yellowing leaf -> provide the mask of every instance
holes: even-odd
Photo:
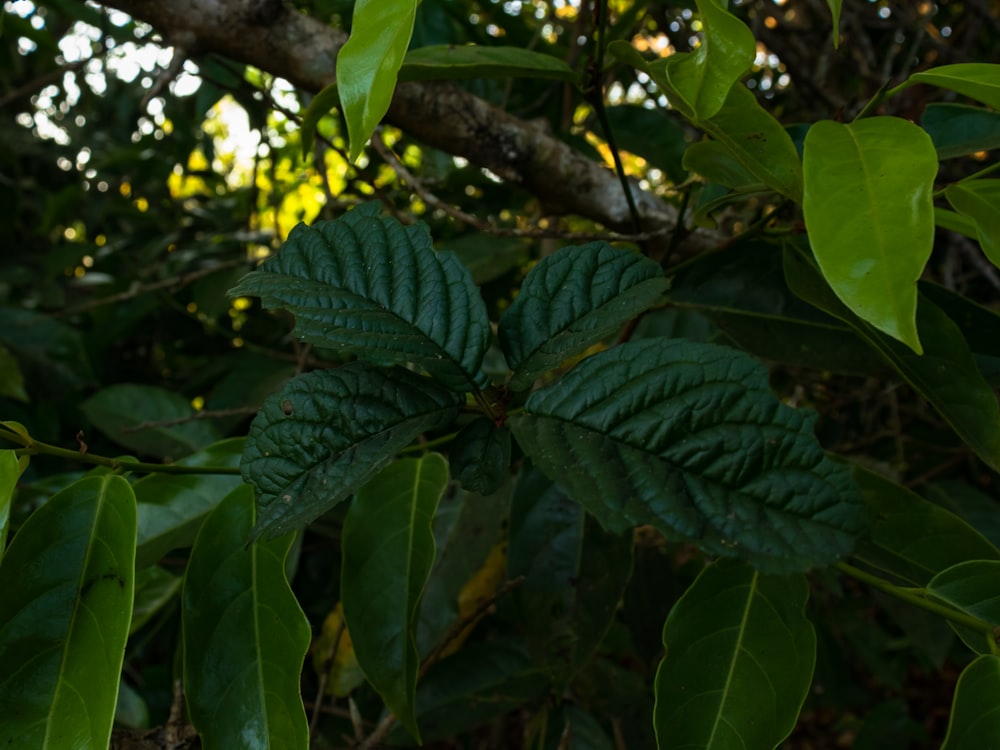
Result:
[[[505,577],[507,556],[507,541],[503,540],[495,545],[489,556],[483,565],[462,588],[458,596],[459,612],[456,627],[460,625],[461,629],[450,639],[441,653],[442,658],[458,651],[488,610],[486,606],[494,597]]]
[[[328,680],[325,693],[337,697],[345,697],[364,682],[365,678],[354,652],[353,642],[343,617],[343,604],[338,602],[337,606],[325,618],[321,632],[314,644],[313,655],[313,667],[318,676],[322,675],[324,670],[328,670]]]

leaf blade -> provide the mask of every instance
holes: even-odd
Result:
[[[519,47],[471,45],[432,45],[411,50],[406,53],[399,74],[399,81],[451,80],[487,78],[527,77],[575,82],[580,76],[562,60],[554,56]]]
[[[964,669],[957,682],[947,734],[941,750],[979,750],[995,740],[1000,734],[1000,656],[983,654]]]
[[[922,83],[934,85],[954,91],[987,104],[995,109],[1000,109],[1000,65],[984,63],[961,63],[941,66],[917,73],[911,76],[907,83]]]
[[[975,225],[977,237],[985,255],[996,266],[1000,266],[1000,179],[982,179],[954,184],[946,189],[945,194],[952,206],[962,215],[971,219]]]

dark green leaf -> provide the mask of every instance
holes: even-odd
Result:
[[[991,746],[1000,735],[1000,656],[993,654],[980,656],[963,670],[956,687],[947,736],[940,750],[982,750]]]
[[[975,357],[979,370],[990,385],[994,387],[1000,386],[1000,316],[991,309],[978,304],[967,297],[930,282],[921,281],[918,286],[921,295],[934,303],[958,326],[966,340],[971,351]]]
[[[380,471],[399,451],[424,432],[451,422],[457,414],[460,398],[433,381],[398,367],[385,371],[357,361],[334,370],[318,370],[293,379],[283,390],[266,400],[252,424],[242,462],[243,478],[256,487],[259,515],[254,535],[276,535],[310,522],[347,497]]]
[[[324,88],[313,98],[302,117],[301,131],[302,149],[303,158],[309,158],[312,152],[316,128],[320,120],[333,109],[337,107],[340,101],[338,87],[335,82]]]
[[[99,431],[122,446],[142,454],[164,459],[176,459],[188,455],[217,441],[219,436],[211,425],[203,420],[194,420],[195,410],[187,400],[178,394],[154,386],[133,384],[118,384],[101,390],[80,405],[81,410]]]
[[[28,402],[29,398],[24,386],[24,377],[21,371],[20,366],[16,358],[7,348],[0,344],[0,397],[10,398],[24,402]]]
[[[584,245],[565,247],[540,261],[527,276],[516,299],[501,318],[498,334],[507,362],[514,371],[510,384],[513,390],[526,390],[542,374],[557,367],[568,358],[603,340],[656,301],[667,288],[658,263],[635,253],[615,248],[601,241]]]
[[[357,0],[354,6],[350,37],[340,50],[337,58],[336,75],[342,109],[347,122],[350,145],[350,159],[353,163],[361,153],[365,143],[388,110],[396,84],[398,73],[411,38],[418,0]]]
[[[561,694],[575,674],[592,656],[611,626],[632,570],[632,534],[613,534],[601,530],[583,510],[537,469],[531,468],[520,475],[511,511],[508,557],[509,578],[524,576],[524,582],[511,594],[518,624],[524,628],[524,638],[534,650],[537,661],[550,674],[556,694]]]
[[[485,381],[478,371],[492,336],[485,306],[467,271],[452,254],[434,252],[426,225],[405,227],[395,220],[378,216],[378,204],[364,204],[334,221],[295,227],[280,252],[246,276],[229,294],[260,296],[265,307],[286,309],[296,316],[295,332],[303,341],[353,354],[380,364],[413,362],[461,392]]]
[[[544,750],[615,750],[616,746],[595,716],[572,703],[563,703],[547,720],[548,731],[545,737]]]
[[[924,356],[919,356],[858,318],[839,301],[810,259],[788,247],[784,258],[786,278],[791,289],[801,298],[849,324],[908,382],[931,403],[962,439],[989,465],[995,469],[1000,468],[1000,410],[992,390],[982,377],[959,329],[938,307],[925,298],[921,298],[918,310],[918,324],[925,347]]]
[[[68,325],[42,314],[21,308],[0,308],[0,341],[20,358],[22,368],[36,371],[39,375],[44,374],[46,384],[52,387],[76,389],[93,382],[93,375],[80,334]]]
[[[825,120],[812,125],[805,140],[803,210],[813,249],[822,273],[841,300],[861,318],[904,343],[919,354],[923,352],[916,325],[917,282],[930,255],[934,239],[933,188],[939,162],[928,135],[916,125],[895,117],[872,117],[845,124]]]
[[[935,146],[939,159],[944,160],[993,149],[1000,148],[1000,113],[990,111],[982,108],[959,104],[932,103],[925,109],[921,119],[922,127],[928,132]]]
[[[557,382],[530,395],[525,412],[510,419],[518,442],[537,464],[610,529],[618,532],[635,525],[652,524],[672,538],[691,540],[710,553],[745,558],[764,570],[788,572],[831,562],[849,553],[864,522],[864,508],[845,468],[828,460],[812,434],[814,414],[785,407],[770,393],[766,368],[746,355],[723,347],[675,340],[653,339],[628,343],[586,359]]]
[[[138,506],[138,528],[136,566],[142,568],[152,565],[172,549],[191,546],[204,517],[227,495],[243,483],[239,476],[216,474],[185,475],[175,474],[152,474],[138,480],[134,485]],[[237,468],[246,442],[241,438],[234,438],[217,443],[178,462],[185,466]]]
[[[119,476],[107,474],[84,478],[57,494],[27,519],[13,539],[0,567],[0,648],[0,745],[13,748],[108,748],[133,602],[136,515],[134,495],[128,483]]]
[[[8,533],[12,498],[21,470],[18,457],[13,450],[0,450],[0,561],[3,557]]]
[[[959,213],[971,219],[975,226],[978,239],[985,255],[996,265],[1000,266],[1000,179],[981,179],[950,185],[945,192],[948,200]]]
[[[498,427],[489,418],[478,418],[460,430],[453,443],[449,456],[450,473],[467,491],[488,495],[497,491],[510,478],[511,445],[510,432],[506,427]]]
[[[606,108],[606,115],[616,143],[620,148],[644,159],[653,167],[661,169],[672,182],[681,183],[688,177],[682,165],[682,159],[688,144],[682,127],[671,117],[662,111],[647,109],[638,105],[621,105]]]
[[[527,77],[575,82],[580,76],[562,60],[553,56],[518,47],[469,45],[436,45],[410,50],[406,55],[399,73],[399,81],[441,80],[455,80],[459,79]]]
[[[988,495],[972,486],[956,480],[948,480],[927,485],[924,491],[925,496],[934,503],[954,512],[985,537],[995,546],[1000,547],[1000,504],[997,499]],[[984,556],[977,555],[980,559]]]
[[[654,720],[658,750],[693,748],[716,750],[743,748],[768,749],[778,746],[794,727],[812,679],[815,661],[816,635],[804,612],[810,588],[804,576],[774,577],[762,575],[745,564],[722,560],[706,569],[672,609],[664,626],[663,639],[666,654],[657,672]]]
[[[246,546],[254,521],[254,503],[250,488],[243,486],[229,494],[205,520],[191,553],[184,580],[183,601],[184,685],[188,711],[205,747],[257,747],[308,748],[308,728],[300,690],[300,673],[310,641],[310,627],[286,580],[285,561],[293,538],[289,536]]]
[[[447,461],[438,454],[431,453],[419,459],[404,459],[389,465],[358,492],[345,520],[342,539],[343,559],[341,587],[344,614],[358,660],[367,678],[397,718],[415,739],[420,737],[414,710],[415,691],[420,658],[416,643],[416,631],[421,597],[434,563],[435,547],[431,523],[448,482]]]
[[[909,84],[921,83],[933,85],[957,92],[986,104],[995,109],[1000,109],[1000,65],[983,63],[962,63],[937,67],[914,74],[908,80]]]
[[[904,579],[916,586],[924,586],[936,574],[958,563],[972,559],[1000,560],[1000,552],[984,537],[961,518],[903,487],[861,467],[853,466],[852,471],[854,480],[864,496],[869,518],[869,536],[859,542],[855,556],[876,568]]]
[[[726,146],[716,141],[704,140],[690,145],[684,153],[683,164],[685,169],[696,173],[709,182],[731,188],[740,188],[757,187],[760,181],[734,157]]]
[[[152,566],[141,570],[137,571],[135,581],[135,599],[129,633],[131,634],[137,631],[176,597],[180,592],[182,579],[159,566]]]
[[[979,653],[995,653],[995,633],[1000,624],[1000,559],[985,560],[968,560],[952,566],[934,576],[926,587],[926,594],[931,598],[944,603],[958,610],[981,620],[995,628],[988,636],[965,626],[953,626],[958,634],[969,647]]]

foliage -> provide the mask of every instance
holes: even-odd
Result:
[[[0,267],[0,609],[0,737],[8,747],[104,747],[114,740],[227,747],[525,746],[541,750],[633,748],[919,747],[984,748],[997,738],[1000,531],[995,507],[1000,465],[1000,322],[997,317],[1000,192],[993,149],[1000,147],[1000,70],[988,31],[1000,17],[947,2],[936,5],[804,3],[484,2],[298,2],[320,31],[350,30],[328,88],[302,92],[273,76],[267,58],[238,63],[203,48],[194,62],[163,52],[142,20],[108,8],[54,0],[4,5],[0,55],[0,221],[10,249]],[[384,123],[417,92],[443,102],[456,91],[470,93],[508,129],[486,164],[451,157]],[[605,163],[634,233],[613,232],[569,211],[592,185],[513,180],[522,161],[556,166],[571,153]],[[887,18],[897,54],[873,60]],[[559,141],[548,153],[525,147],[539,131]],[[819,75],[818,58],[836,59],[836,75]]]

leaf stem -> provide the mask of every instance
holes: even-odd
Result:
[[[951,184],[955,185],[978,179],[994,172],[1000,169],[1000,162],[997,162],[986,167],[958,180]],[[947,188],[943,188],[934,192],[933,196],[936,198],[944,196]]]
[[[995,642],[993,625],[985,621],[949,606],[927,599],[926,588],[901,587],[846,563],[836,563],[835,567],[849,576],[898,599],[943,617],[952,622],[978,631],[986,635],[991,644]]]

